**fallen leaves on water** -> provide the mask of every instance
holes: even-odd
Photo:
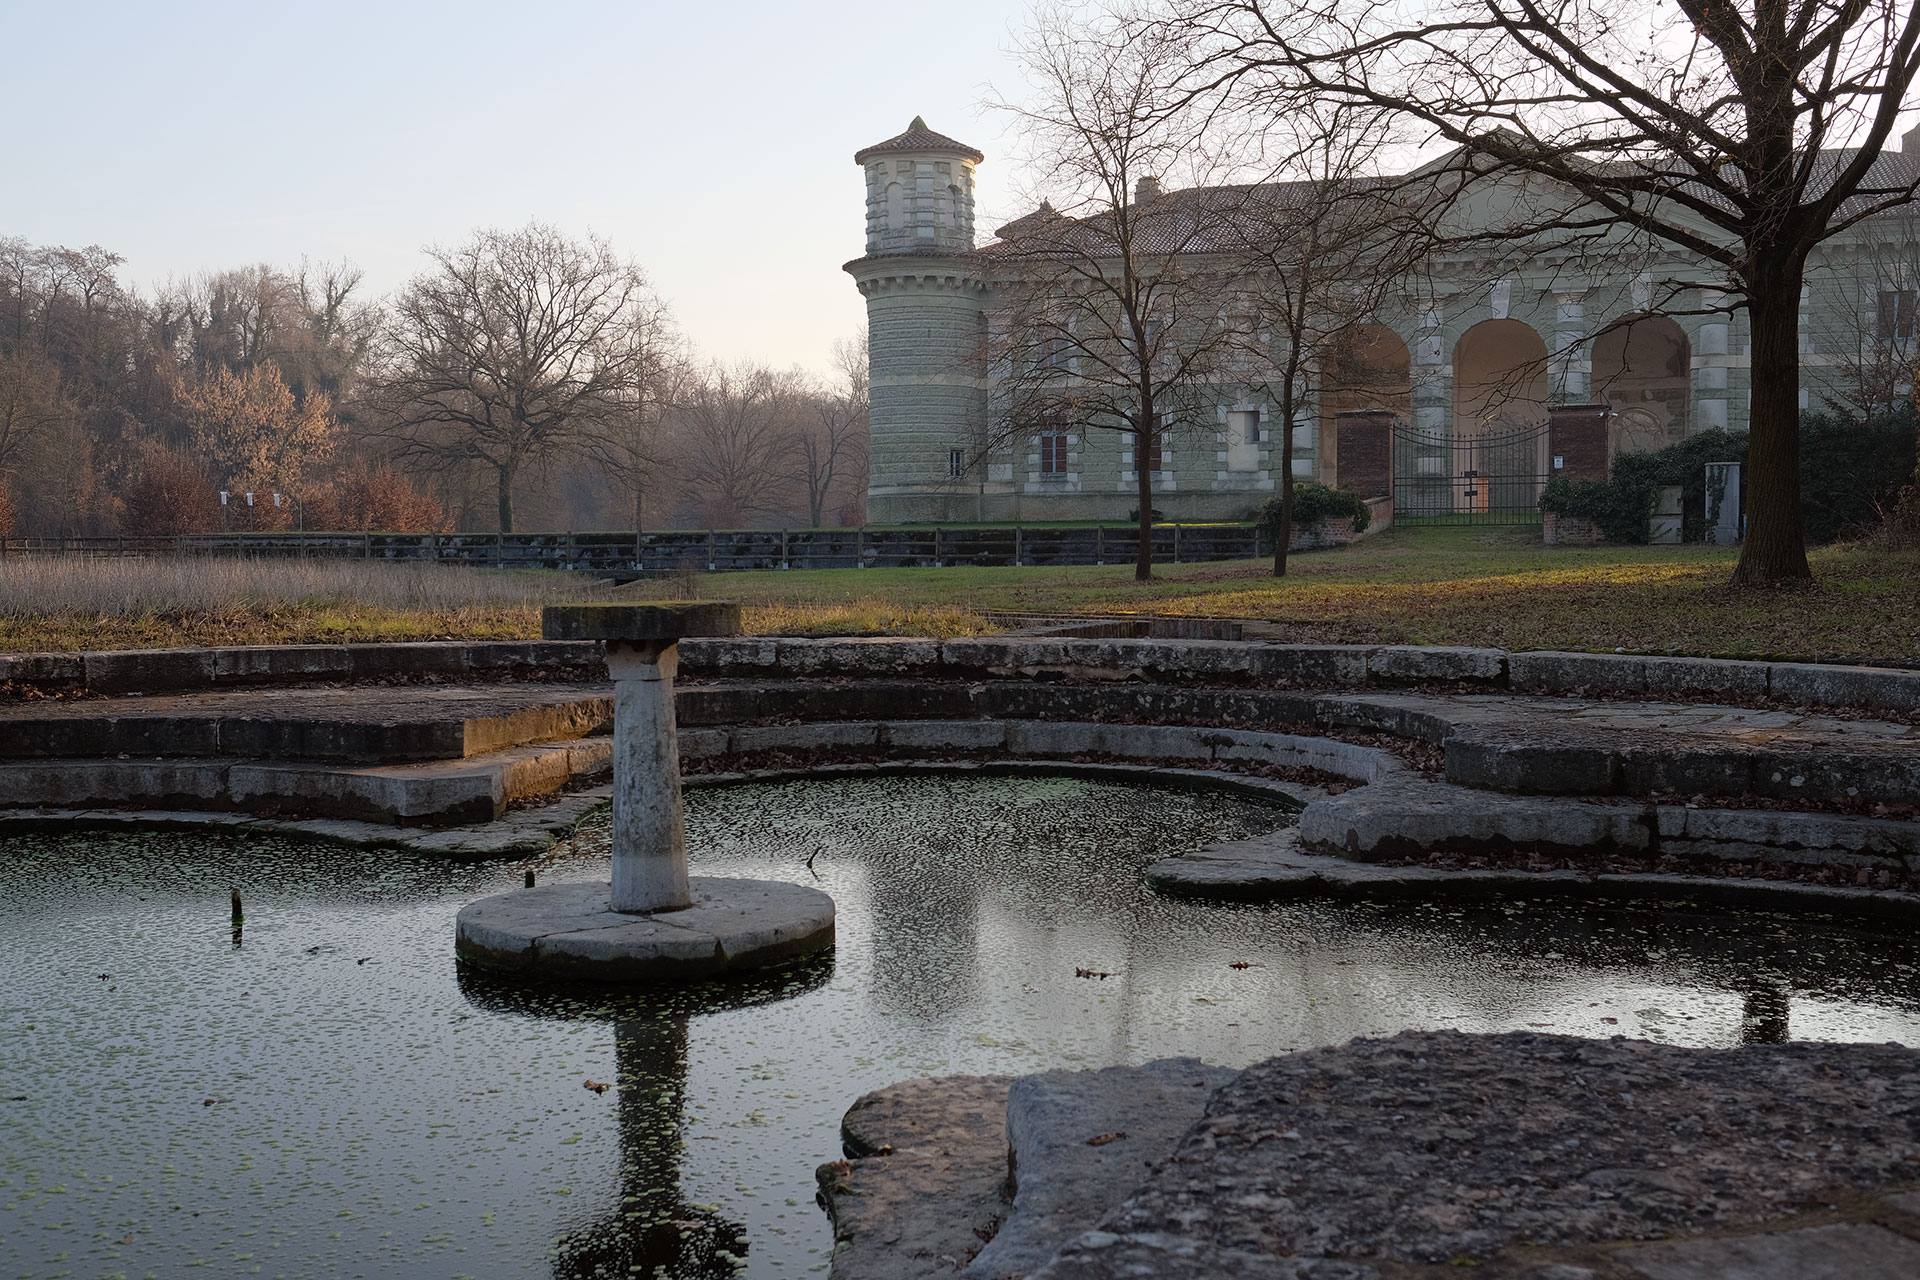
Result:
[[[1256,962],[1237,961],[1229,963],[1228,967],[1237,970],[1243,970],[1254,967],[1267,967],[1263,964]]]
[[[596,1081],[588,1078],[584,1083],[585,1088],[598,1094],[604,1094],[611,1086],[609,1083]]]

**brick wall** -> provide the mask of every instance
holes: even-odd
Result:
[[[1366,498],[1391,496],[1393,473],[1393,415],[1383,409],[1340,413],[1336,417],[1336,440],[1337,472],[1341,486]]]

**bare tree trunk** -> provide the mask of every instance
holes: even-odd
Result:
[[[1135,455],[1138,503],[1138,542],[1134,577],[1138,582],[1152,579],[1152,536],[1153,522],[1152,499],[1152,447],[1158,433],[1150,415],[1145,431],[1136,433],[1136,446]]]
[[[496,464],[497,492],[497,512],[498,530],[502,533],[513,533],[513,488],[515,469],[510,463]]]
[[[1293,521],[1294,491],[1294,479],[1292,465],[1292,434],[1289,423],[1282,428],[1284,435],[1281,461],[1282,467],[1281,490],[1282,519],[1275,538],[1273,576],[1284,577],[1287,571]]]
[[[1777,264],[1758,257],[1749,287],[1748,305],[1752,330],[1751,397],[1748,463],[1744,480],[1751,520],[1732,581],[1743,586],[1811,580],[1805,549],[1805,523],[1800,491],[1798,397],[1799,380],[1798,313],[1805,260],[1782,254]]]

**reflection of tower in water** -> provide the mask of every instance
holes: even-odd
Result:
[[[791,998],[824,987],[834,972],[831,957],[820,957],[785,970],[738,981],[638,992],[532,986],[501,979],[463,964],[458,975],[463,995],[480,1008],[527,1017],[612,1022],[615,1049],[616,1131],[618,1142],[618,1175],[612,1210],[559,1236],[552,1248],[552,1269],[556,1280],[611,1280],[636,1276],[694,1280],[732,1280],[749,1247],[744,1224],[688,1202],[681,1187],[681,1137],[690,1060],[690,1025],[694,1017]]]

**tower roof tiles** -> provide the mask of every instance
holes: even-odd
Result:
[[[855,153],[854,162],[864,164],[868,158],[883,155],[933,151],[960,154],[978,163],[984,162],[984,155],[975,148],[929,129],[923,118],[916,115],[905,131],[891,138],[864,148]]]

